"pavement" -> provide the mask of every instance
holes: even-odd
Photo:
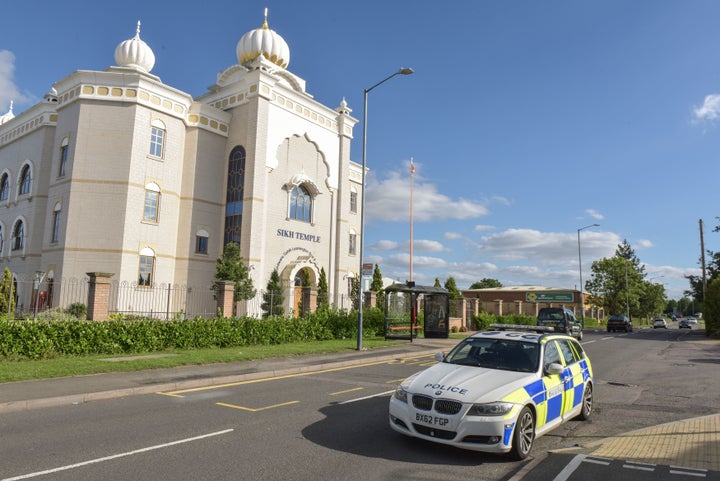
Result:
[[[180,390],[214,384],[230,383],[275,376],[279,376],[337,368],[373,362],[434,354],[439,351],[447,351],[458,342],[454,339],[417,339],[413,341],[376,349],[317,355],[297,356],[230,363],[81,376],[6,383],[0,384],[0,415],[6,413],[168,391]],[[596,457],[615,458],[655,464],[720,471],[720,413],[712,415],[687,419],[629,432],[600,440],[584,447],[584,451]],[[109,358],[108,362],[123,362]]]

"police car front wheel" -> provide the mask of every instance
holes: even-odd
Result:
[[[513,435],[512,448],[510,454],[515,460],[523,460],[528,456],[532,448],[535,437],[535,421],[533,413],[529,407],[525,406],[518,417]]]
[[[578,415],[579,419],[584,421],[590,418],[593,408],[593,388],[592,383],[588,382],[585,387],[583,394],[581,411]]]

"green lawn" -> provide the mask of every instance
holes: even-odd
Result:
[[[180,350],[135,354],[122,356],[97,355],[77,357],[60,357],[52,359],[5,361],[0,362],[0,383],[27,380],[83,375],[112,372],[123,372],[159,368],[167,368],[188,365],[197,365],[243,361],[312,354],[334,353],[357,350],[357,339],[344,340],[319,341],[304,343],[295,343],[275,345],[260,345],[218,349]],[[389,341],[382,338],[365,338],[362,346],[367,349],[378,349],[407,341]],[[451,334],[452,338],[462,339],[467,335]]]

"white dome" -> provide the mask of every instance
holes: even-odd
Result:
[[[266,8],[264,24],[261,27],[246,33],[240,40],[237,45],[236,50],[238,61],[242,66],[258,57],[261,54],[269,61],[283,68],[288,68],[290,57],[290,53],[288,45],[282,37],[268,27],[267,18],[267,10]]]
[[[140,39],[140,21],[138,21],[135,37],[124,41],[117,46],[115,50],[115,60],[118,66],[135,68],[148,73],[152,70],[155,62],[155,57],[153,51],[145,42]]]

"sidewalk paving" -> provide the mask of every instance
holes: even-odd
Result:
[[[232,363],[181,367],[120,373],[114,373],[7,383],[0,384],[0,415],[5,413],[129,396],[185,389],[217,383],[229,383],[271,376],[278,376],[336,368],[408,357],[430,355],[439,351],[447,351],[459,341],[455,339],[418,339],[414,341],[380,349],[318,355],[298,356]],[[622,459],[648,463],[720,471],[720,413],[655,426],[610,437],[585,446],[586,450],[592,456]]]

